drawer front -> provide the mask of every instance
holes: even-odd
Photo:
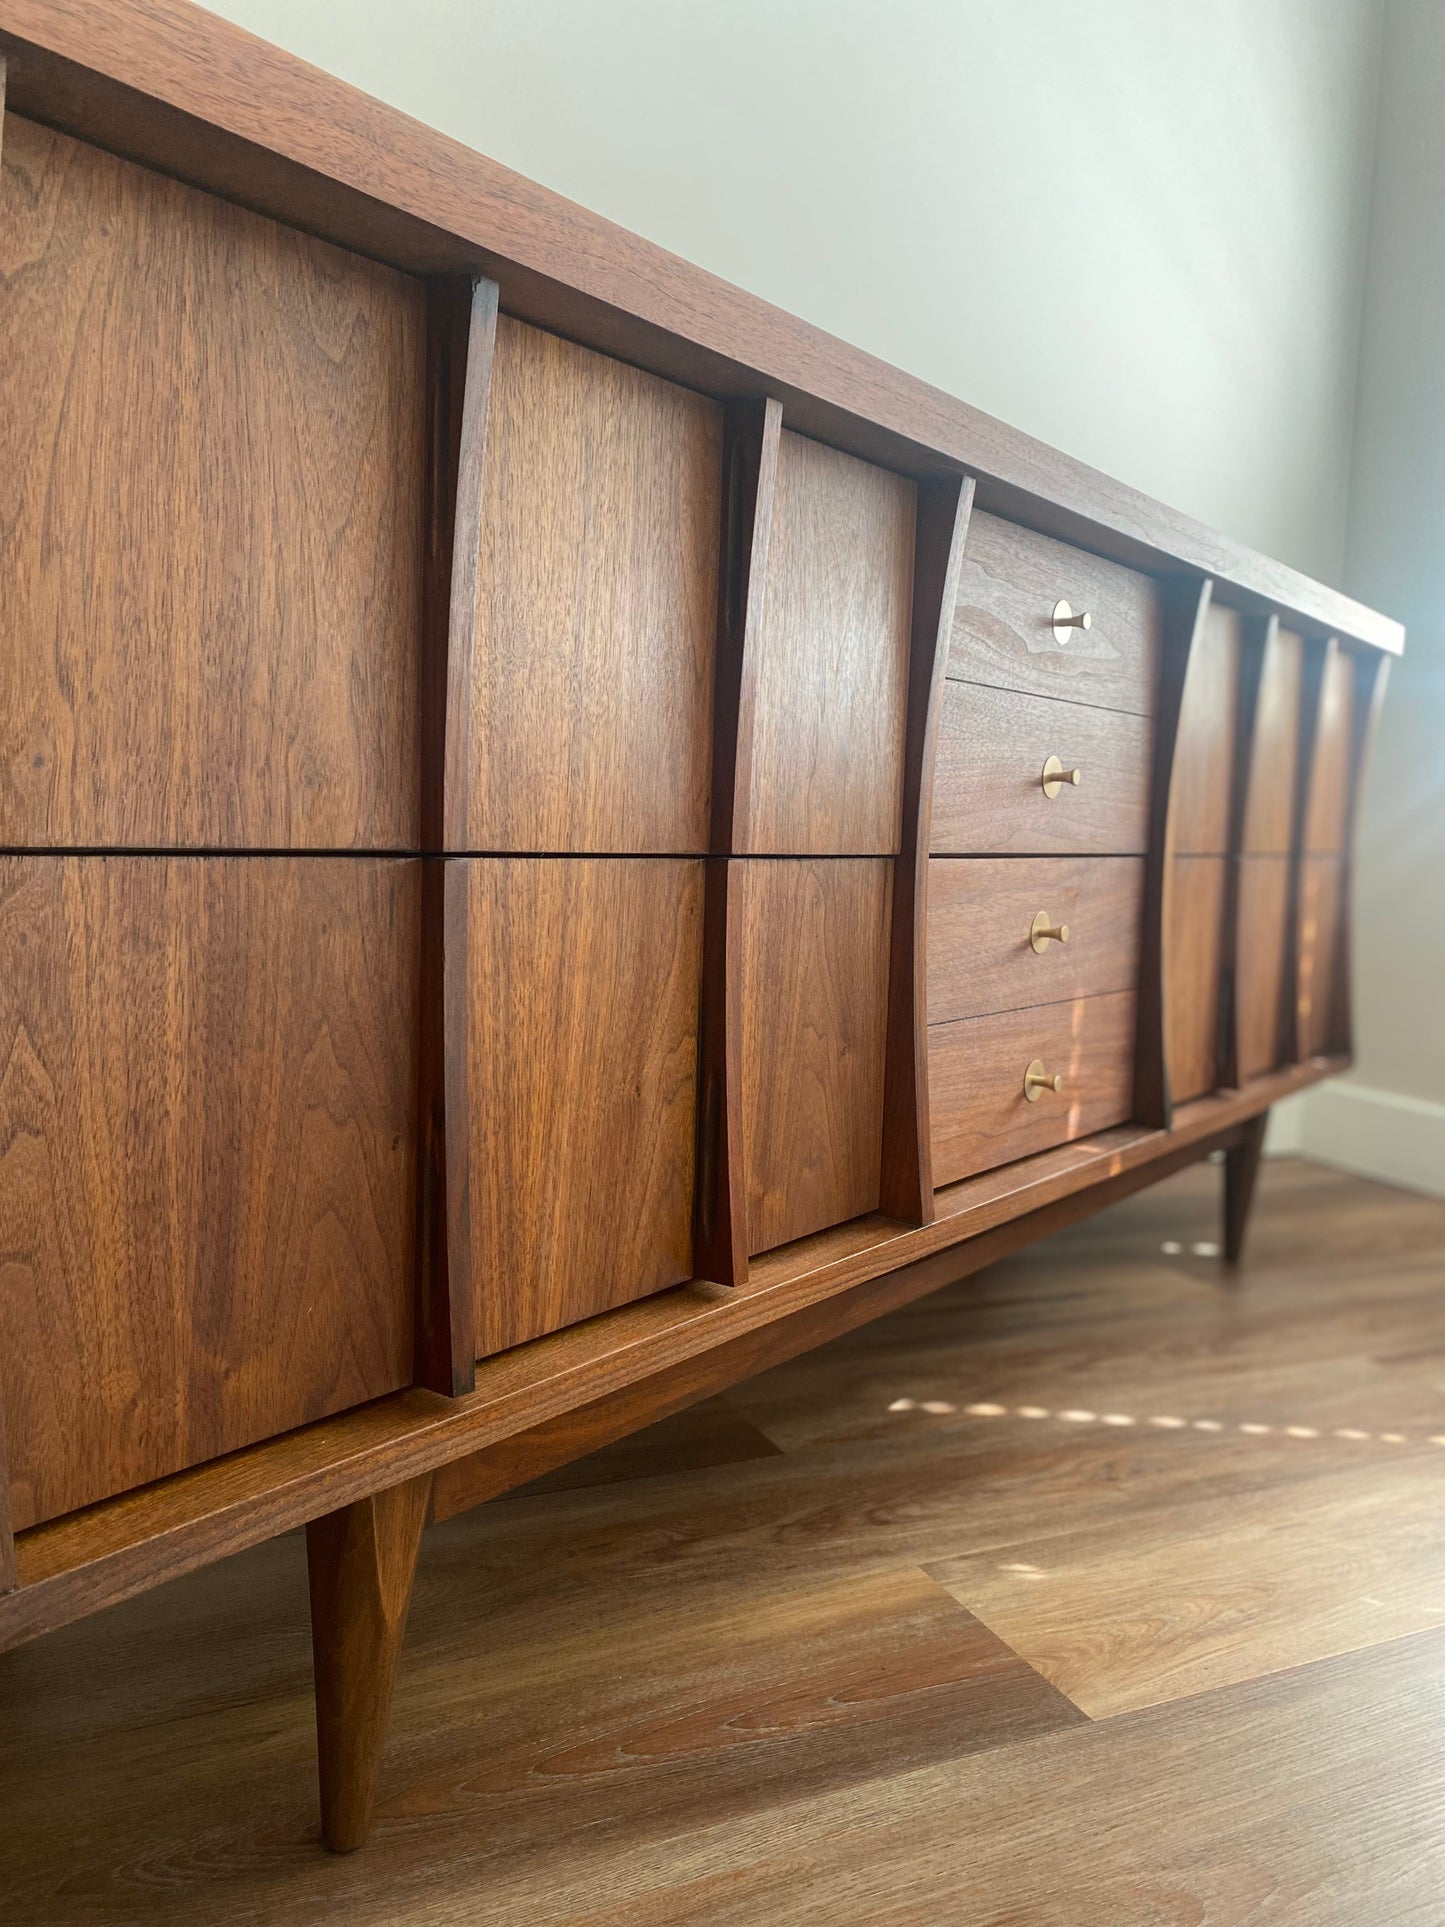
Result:
[[[1331,1051],[1340,960],[1340,922],[1342,910],[1343,864],[1337,857],[1310,855],[1301,864],[1299,912],[1299,955],[1297,989],[1298,1048],[1303,1058]]]
[[[927,940],[929,1021],[935,1024],[1136,988],[1138,974],[1143,858],[935,858],[929,866]],[[1044,915],[1050,928],[1068,931],[1066,942],[1034,934],[1035,920]]]
[[[1286,855],[1292,848],[1302,695],[1303,645],[1300,635],[1280,627],[1273,636],[1264,654],[1254,721],[1243,830],[1243,849],[1250,854]]]
[[[989,514],[976,511],[971,519],[955,610],[947,672],[951,677],[1150,715],[1154,711],[1161,626],[1159,587],[1150,578]],[[1077,615],[1089,614],[1090,628],[1054,628],[1054,610],[1061,600]]]
[[[1351,772],[1350,768],[1354,697],[1354,658],[1336,644],[1327,652],[1319,695],[1318,726],[1309,788],[1304,834],[1304,849],[1312,855],[1337,854],[1345,848]]]
[[[1240,863],[1238,922],[1238,957],[1235,988],[1238,1075],[1243,1082],[1277,1067],[1283,1059],[1283,999],[1287,946],[1290,864],[1285,857],[1245,856]]]
[[[951,681],[943,689],[934,780],[931,845],[933,854],[1140,854],[1147,849],[1150,793],[1151,722],[1143,717]],[[1052,798],[1044,789],[1044,768],[1051,756],[1080,773],[1079,785],[1063,784]]]
[[[1165,1037],[1171,1096],[1181,1103],[1216,1089],[1221,1076],[1222,965],[1229,858],[1180,856],[1172,860],[1168,885],[1165,937]]]
[[[0,1252],[0,1382],[19,1529],[403,1388],[413,1378],[413,1198],[421,862],[377,859],[32,855],[0,859]]]
[[[928,1036],[934,1183],[945,1184],[1121,1123],[1131,1115],[1136,1002],[1134,993],[1122,992],[1069,1003],[931,1026]],[[1060,1092],[1047,1090],[1032,1101],[1025,1095],[1025,1072],[1038,1059],[1047,1075],[1064,1078]]]

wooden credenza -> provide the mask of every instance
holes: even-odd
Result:
[[[309,1527],[325,1838],[343,1848],[363,1837],[422,1527],[937,1286],[1205,1154],[1225,1152],[1226,1255],[1238,1256],[1268,1106],[1348,1060],[1350,845],[1363,758],[1399,628],[743,295],[177,0],[0,0],[5,81],[0,229],[0,1644],[13,1644],[279,1531]]]

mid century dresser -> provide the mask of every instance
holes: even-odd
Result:
[[[423,1527],[947,1281],[1183,1165],[1223,1150],[1227,1256],[1239,1254],[1268,1107],[1348,1060],[1351,840],[1365,746],[1399,628],[585,213],[179,0],[0,0],[4,85],[0,249],[0,1646],[18,1642],[285,1529],[308,1526],[325,1840],[345,1849],[365,1835],[412,1576]]]

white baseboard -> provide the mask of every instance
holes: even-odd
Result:
[[[1274,1109],[1265,1149],[1272,1154],[1297,1154],[1352,1172],[1445,1198],[1445,1104],[1380,1090],[1349,1081],[1336,1081],[1308,1091]]]

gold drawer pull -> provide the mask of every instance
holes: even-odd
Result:
[[[1067,600],[1059,600],[1053,608],[1051,623],[1054,639],[1061,646],[1066,646],[1070,639],[1071,630],[1089,631],[1091,627],[1091,615],[1087,612],[1074,613]]]
[[[1036,953],[1043,954],[1049,941],[1065,944],[1069,941],[1070,931],[1067,924],[1054,925],[1047,911],[1039,911],[1032,921],[1030,936],[1031,946]]]
[[[1050,755],[1044,764],[1041,781],[1045,796],[1051,799],[1057,797],[1064,785],[1079,786],[1082,772],[1079,768],[1065,769],[1057,756]]]
[[[1045,1091],[1057,1093],[1062,1091],[1064,1081],[1061,1074],[1048,1075],[1041,1060],[1035,1059],[1027,1067],[1024,1078],[1024,1095],[1029,1102],[1036,1102]]]

